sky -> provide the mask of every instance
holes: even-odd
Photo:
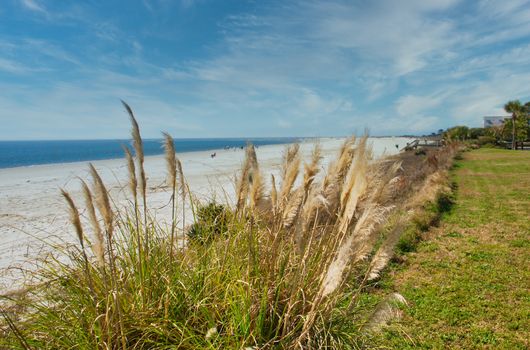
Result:
[[[455,125],[481,126],[484,115],[504,115],[503,104],[511,99],[530,100],[530,2],[521,0],[364,0],[360,1],[170,0],[97,0],[75,1],[37,0],[1,0],[0,5],[0,140],[59,139],[128,139],[130,126],[120,99],[127,101],[134,110],[145,138],[157,138],[165,131],[178,138],[204,137],[341,136],[368,130],[373,136],[429,133]]]

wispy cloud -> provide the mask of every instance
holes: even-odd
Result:
[[[44,7],[44,6],[40,4],[37,0],[20,0],[20,3],[27,9],[32,11],[39,12],[43,14],[48,14],[48,12]]]
[[[396,109],[399,115],[403,116],[407,116],[424,113],[434,109],[442,103],[444,96],[427,96],[407,95],[399,98],[396,102]]]
[[[72,33],[61,38],[21,34],[5,35],[1,42],[0,72],[20,77],[18,81],[5,81],[1,89],[11,91],[2,101],[1,120],[18,115],[28,124],[36,122],[38,104],[40,113],[54,120],[75,138],[88,132],[104,137],[103,132],[90,127],[91,116],[96,116],[118,134],[127,132],[120,119],[113,121],[122,111],[114,105],[119,98],[126,98],[148,120],[146,136],[157,136],[160,129],[173,128],[176,136],[232,136],[339,135],[369,127],[373,134],[429,132],[458,123],[479,125],[482,114],[501,113],[504,101],[514,98],[530,99],[529,75],[530,65],[530,3],[522,0],[486,0],[467,2],[462,0],[352,1],[343,0],[278,2],[271,6],[260,2],[236,6],[229,12],[217,4],[202,5],[193,1],[144,0],[140,4],[132,3],[120,14],[108,17],[107,5],[79,4],[75,7],[57,6],[37,0],[20,0],[25,9],[48,15],[46,23],[37,22],[38,28],[54,28],[50,32]],[[55,130],[44,125],[40,132],[55,135]],[[17,133],[12,131],[0,131],[0,139]],[[33,76],[25,73],[32,69],[40,69]],[[67,123],[76,114],[78,123]],[[148,10],[149,16],[136,16]]]
[[[0,57],[0,71],[3,71],[9,73],[16,74],[27,73],[31,71],[31,68],[15,61],[3,58]]]
[[[188,8],[194,5],[199,1],[197,0],[181,0],[181,5],[186,8]]]

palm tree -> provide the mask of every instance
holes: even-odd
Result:
[[[525,107],[523,107],[523,106],[519,100],[512,100],[505,104],[504,108],[507,113],[511,113],[512,115],[512,148],[514,151],[516,147],[515,140],[515,132],[517,116],[524,112]]]

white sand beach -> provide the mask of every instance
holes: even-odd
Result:
[[[64,200],[60,194],[60,187],[68,190],[78,205],[82,216],[84,215],[80,183],[80,179],[89,180],[88,162],[58,164],[0,169],[0,291],[19,285],[21,276],[20,267],[27,268],[40,256],[50,251],[49,242],[66,243],[75,241],[75,234],[68,220],[68,212]],[[204,201],[214,199],[219,202],[230,202],[234,192],[234,179],[243,161],[244,151],[240,149],[193,152],[177,154],[182,163],[186,180],[193,194]],[[170,190],[165,186],[166,172],[166,164],[163,156],[146,157],[145,166],[148,178],[148,207],[162,225],[171,217],[171,209],[168,204],[171,196]],[[129,197],[126,185],[127,181],[127,167],[124,159],[93,161],[111,193],[117,207],[125,206]],[[282,156],[285,145],[270,145],[257,148],[257,155],[261,169],[266,179],[270,182],[270,173],[278,175]],[[371,138],[375,158],[385,154],[393,154],[397,152],[396,143],[401,150],[411,139],[405,138]],[[323,150],[322,170],[326,168],[330,160],[334,158],[343,140],[338,138],[319,139]],[[301,144],[301,151],[307,160],[314,145],[313,140]],[[188,211],[186,222],[191,221],[191,216]],[[214,159],[209,155],[216,153]]]

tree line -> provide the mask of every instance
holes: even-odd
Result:
[[[511,118],[506,118],[501,125],[495,125],[485,128],[470,128],[466,126],[456,126],[448,129],[442,133],[443,138],[447,140],[475,140],[480,144],[500,144],[504,142],[511,142],[511,148],[515,150],[517,142],[527,141],[530,135],[530,101],[523,104],[518,100],[513,100],[508,102],[504,106],[504,110],[511,114]]]

